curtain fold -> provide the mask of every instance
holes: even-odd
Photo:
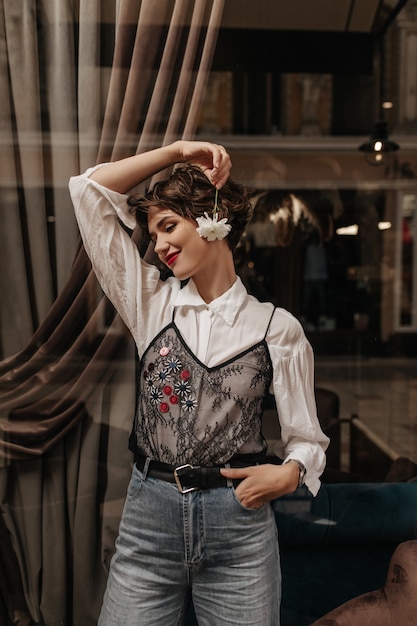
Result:
[[[19,4],[8,0],[4,0],[5,31],[9,66],[11,99],[15,118],[16,142],[20,149],[15,153],[17,172],[17,183],[21,196],[20,200],[24,208],[27,222],[26,228],[30,236],[24,243],[28,248],[27,253],[30,258],[31,279],[33,283],[35,316],[35,324],[43,318],[53,301],[53,291],[49,265],[49,259],[45,252],[48,248],[48,238],[45,226],[45,197],[43,185],[44,177],[44,162],[42,146],[41,107],[41,89],[39,71],[40,64],[37,27],[37,9],[35,0]],[[32,96],[28,107],[28,94]]]
[[[0,188],[1,192],[0,213],[0,257],[4,271],[0,272],[0,288],[2,294],[8,294],[7,299],[2,299],[0,319],[0,347],[6,355],[18,348],[20,340],[28,341],[34,330],[30,300],[26,280],[26,242],[21,228],[20,199],[17,184],[18,173],[16,167],[14,146],[15,136],[12,104],[12,70],[9,59],[13,59],[13,50],[9,53],[7,44],[5,10],[5,0],[0,0],[0,91],[3,97],[0,109]],[[15,48],[21,40],[20,35],[16,41]]]
[[[97,147],[100,141],[102,122],[102,115],[103,107],[101,103],[102,93],[106,87],[105,77],[100,65],[100,47],[101,37],[100,32],[102,15],[101,0],[80,0],[79,9],[79,52],[77,98],[78,148],[80,172],[84,171],[95,162],[97,155]],[[113,21],[115,10],[113,9]]]
[[[77,143],[73,139],[77,134],[76,78],[75,33],[74,12],[77,5],[76,0],[53,2],[46,0],[37,1],[38,11],[37,27],[42,45],[42,77],[44,92],[42,102],[43,106],[44,128],[47,132],[48,142],[46,148],[45,182],[48,186],[48,204],[49,218],[54,226],[54,240],[60,246],[55,255],[55,270],[56,290],[60,290],[67,280],[78,238],[78,232],[67,189],[68,171],[76,171],[78,167]]]
[[[127,446],[135,400],[135,353],[132,341],[98,285],[79,240],[67,187],[69,177],[97,162],[117,158],[180,138],[194,135],[225,0],[33,0],[23,3],[0,0],[0,82],[7,101],[0,115],[1,245],[8,276],[2,275],[1,344],[5,358],[0,363],[0,504],[1,508],[0,623],[87,626],[96,624],[132,461]]]

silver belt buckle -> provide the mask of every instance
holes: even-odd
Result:
[[[197,487],[193,487],[185,488],[182,486],[180,476],[178,475],[178,471],[179,471],[186,468],[193,469],[193,466],[190,464],[184,464],[186,465],[178,466],[174,471],[174,476],[179,492],[182,494],[198,490],[198,488]]]

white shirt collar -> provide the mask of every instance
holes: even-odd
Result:
[[[201,307],[208,308],[218,315],[230,326],[232,326],[239,311],[247,295],[247,292],[240,278],[237,277],[233,285],[223,294],[208,304],[202,299],[192,278],[188,282],[178,293],[174,303],[175,307],[185,306],[194,307]]]

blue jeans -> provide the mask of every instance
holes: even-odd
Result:
[[[277,532],[274,516],[270,504],[255,510],[247,509],[240,504],[232,486],[180,494],[176,485],[146,476],[134,467],[128,491],[99,621],[99,626],[177,626],[182,625],[190,595],[192,598],[199,626],[279,626],[281,578]]]

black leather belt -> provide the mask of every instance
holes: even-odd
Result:
[[[228,487],[228,480],[220,474],[220,469],[226,466],[195,466],[188,464],[176,467],[159,461],[150,460],[148,465],[147,476],[173,483],[177,485],[179,492],[183,494],[192,491],[224,487]],[[146,465],[146,456],[137,456],[135,459],[136,466],[142,473]],[[237,460],[230,463],[230,467],[245,467],[252,463],[243,464]],[[233,485],[237,486],[241,480],[233,480]]]

